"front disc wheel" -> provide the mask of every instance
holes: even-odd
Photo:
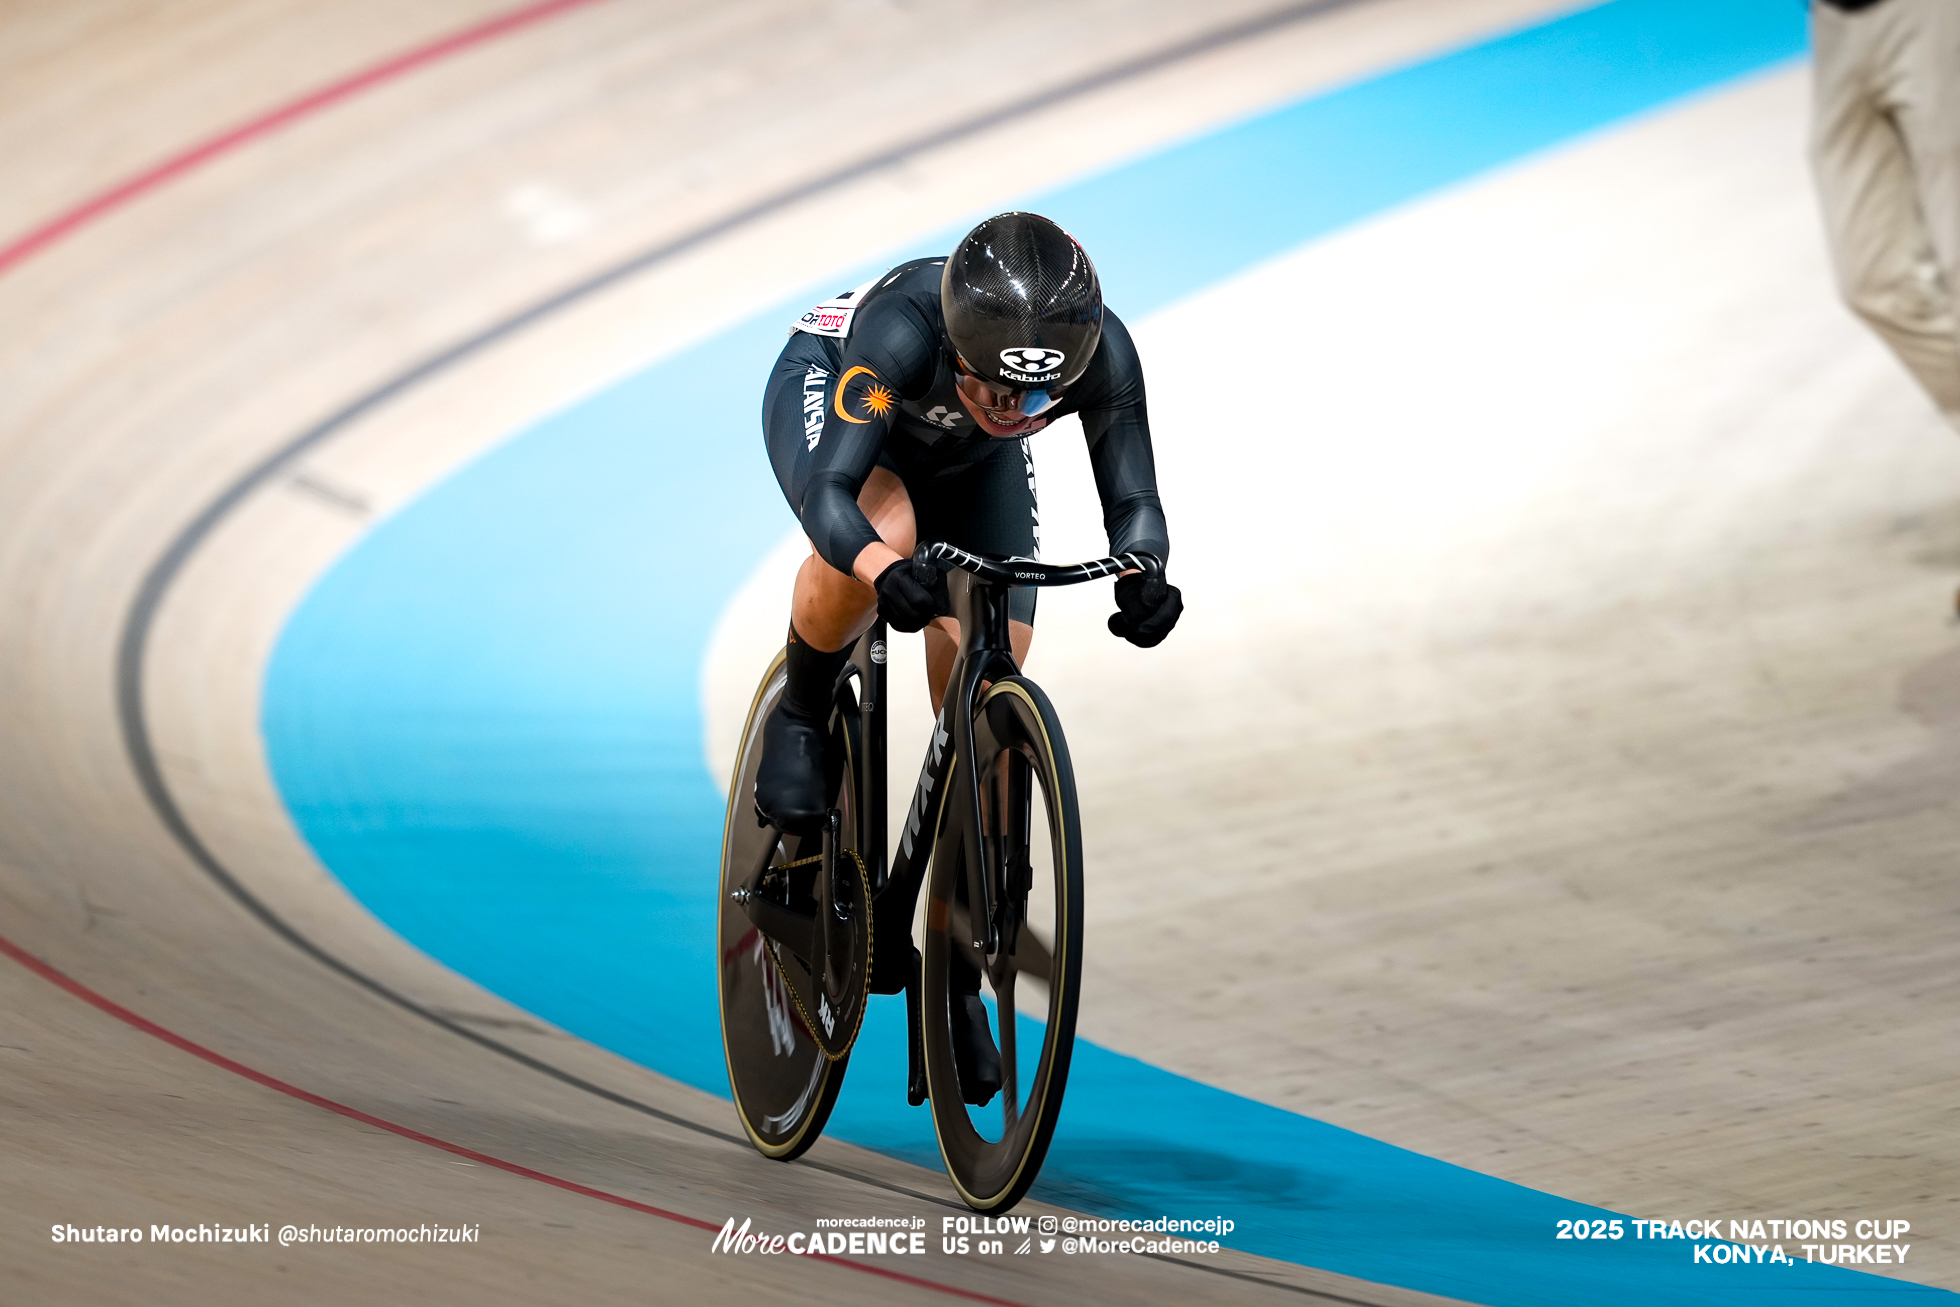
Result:
[[[922,1037],[934,1125],[949,1175],[964,1202],[979,1212],[1002,1212],[1021,1200],[1035,1180],[1053,1136],[1067,1082],[1080,984],[1083,895],[1079,822],[1073,777],[1060,725],[1045,695],[1029,681],[1013,676],[992,684],[977,704],[972,729],[982,797],[980,813],[973,814],[959,764],[952,769],[929,876],[923,956]],[[987,1075],[987,1047],[997,1058],[998,1074]]]

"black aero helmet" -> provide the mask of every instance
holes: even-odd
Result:
[[[1045,401],[1083,376],[1099,344],[1104,310],[1097,271],[1082,247],[1055,223],[1034,213],[1012,212],[989,218],[970,231],[946,262],[942,277],[942,304],[948,337],[965,371],[993,387],[1024,392]]]

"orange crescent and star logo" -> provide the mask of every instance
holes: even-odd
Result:
[[[866,424],[875,418],[882,417],[890,412],[895,402],[895,394],[879,381],[872,369],[859,365],[848,370],[838,384],[834,406],[837,415],[844,420],[856,424]],[[872,379],[860,397],[867,416],[861,417],[854,416],[845,410],[846,391],[852,379],[861,373]]]

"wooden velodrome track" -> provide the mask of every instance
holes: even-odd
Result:
[[[830,1140],[788,1169],[732,1140],[727,1106],[550,1030],[406,947],[345,896],[298,842],[267,777],[257,731],[258,676],[282,621],[310,581],[371,523],[524,421],[807,279],[985,205],[996,193],[989,142],[1038,125],[1058,179],[1203,126],[1557,7],[1539,0],[1019,5],[581,3],[373,81],[59,230],[57,215],[270,109],[506,12],[490,4],[12,6],[0,20],[0,240],[47,230],[0,266],[0,929],[0,1148],[0,1296],[10,1301],[681,1301],[798,1291],[820,1300],[919,1301],[923,1287],[849,1266],[706,1258],[706,1231],[737,1210],[765,1225],[942,1202],[941,1178]],[[1342,767],[1292,772],[1380,818],[1351,876],[1295,885],[1297,919],[1345,923],[1327,949],[1341,988],[1321,1004],[1282,1004],[1210,953],[1253,959],[1268,942],[1222,901],[1102,922],[1086,1028],[1116,1047],[1149,1048],[1150,956],[1212,982],[1244,1014],[1161,1056],[1178,1070],[1511,1179],[1639,1213],[1811,1203],[1828,1168],[1833,1196],[1876,1214],[1934,1214],[1952,1158],[1951,746],[1960,669],[1933,614],[1954,569],[1953,528],[1931,513],[1874,526],[1832,520],[1717,596],[1630,585],[1610,620],[1571,621],[1534,645],[1413,639],[1390,695],[1329,710]],[[910,1274],[1003,1301],[1436,1301],[1236,1255],[1203,1269],[1124,1259],[1016,1267],[929,1259]],[[48,1225],[477,1223],[484,1242],[466,1249],[59,1247]],[[1902,380],[1859,353],[1830,436],[1881,419],[1934,452],[1877,453],[1869,479],[1920,482],[1952,466]],[[660,257],[400,396],[330,423],[354,397],[642,250]],[[1440,889],[1451,822],[1492,830],[1476,891]],[[1231,819],[1248,861],[1296,811],[1271,794]],[[1960,1283],[1960,1258],[1929,1229],[1913,1279]],[[1170,844],[1144,887],[1161,904],[1190,848]],[[1202,756],[1222,788],[1276,760]],[[1671,639],[1713,604],[1732,611],[1716,640]],[[1609,676],[1597,669],[1623,639],[1658,647]],[[1410,808],[1399,775],[1434,786],[1434,806]],[[1040,9],[1046,39],[1029,46],[1015,25]],[[1264,664],[1246,670],[1255,693],[1283,679]],[[1338,667],[1375,657],[1330,639]]]

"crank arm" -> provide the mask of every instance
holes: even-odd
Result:
[[[764,843],[758,856],[746,877],[740,882],[736,897],[738,902],[745,902],[740,892],[755,893],[764,874],[769,868],[781,844],[781,832],[772,826],[765,829],[771,837]]]
[[[928,1085],[924,1060],[923,1037],[921,955],[913,948],[909,961],[909,977],[905,986],[908,1020],[908,1079],[907,1098],[910,1106],[919,1106],[928,1099]]]
[[[782,946],[809,965],[815,961],[818,925],[814,914],[804,914],[774,902],[762,895],[743,889],[737,889],[733,896],[748,918],[764,936]]]

